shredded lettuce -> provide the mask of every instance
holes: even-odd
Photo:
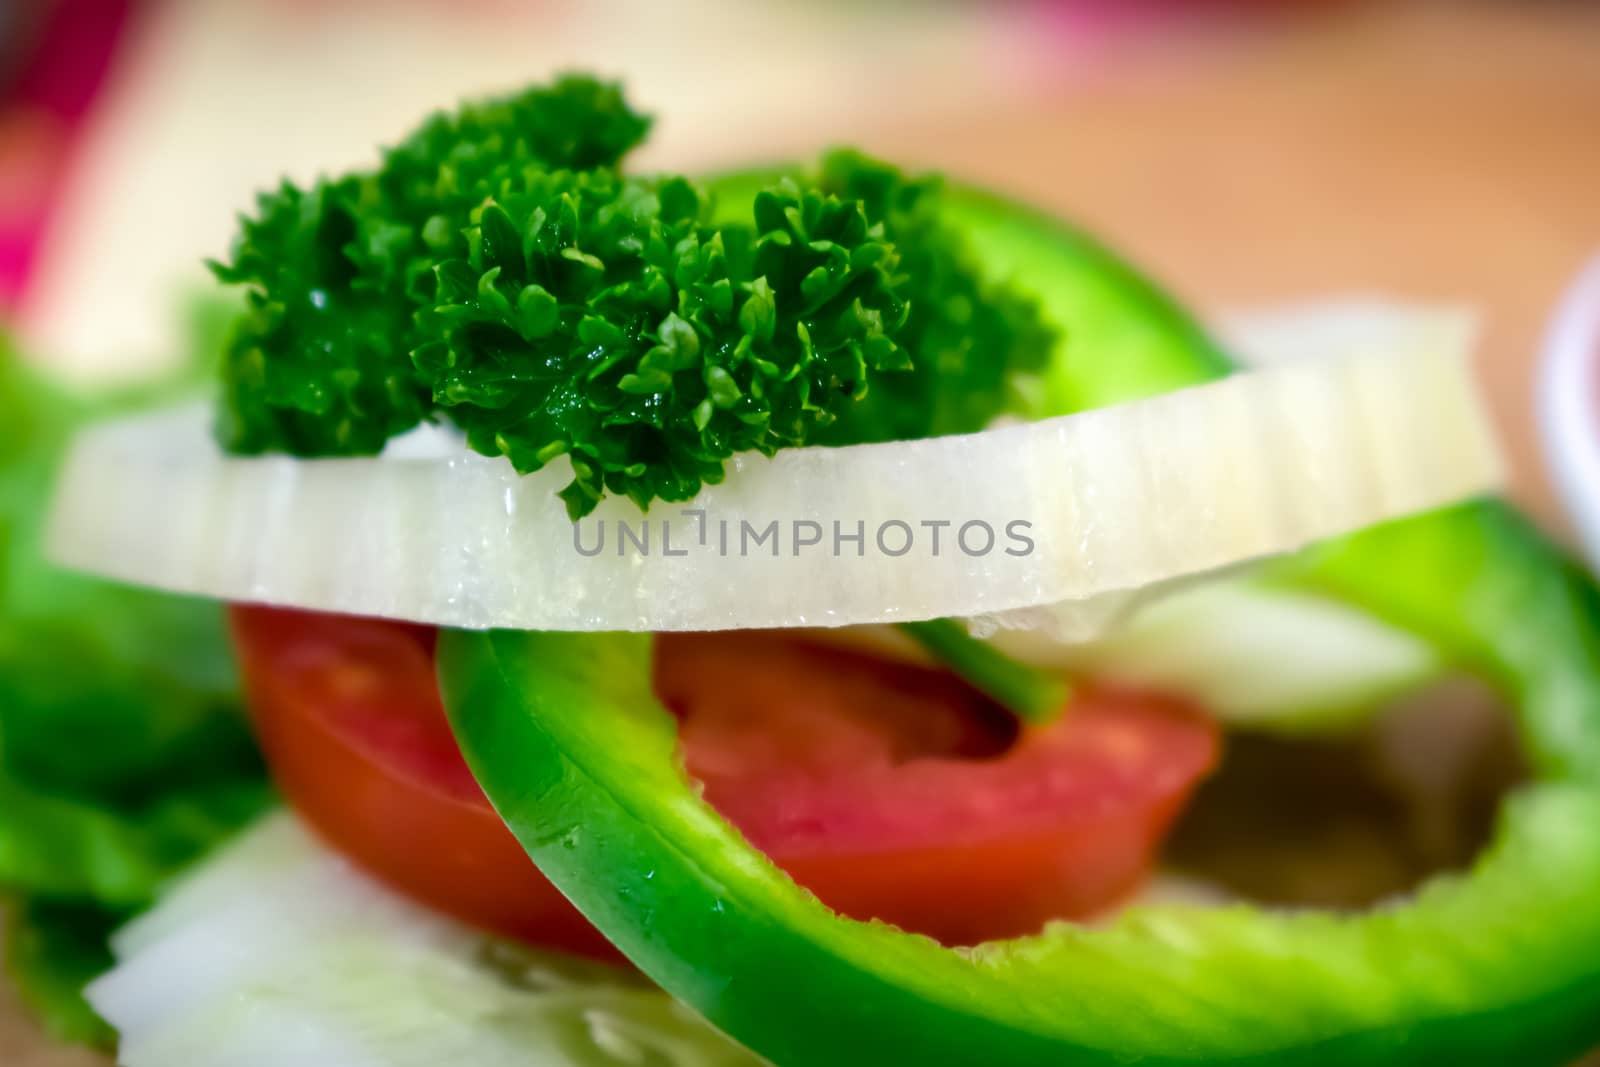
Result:
[[[90,418],[164,399],[196,375],[152,387],[93,396],[74,394],[26,367],[0,337],[0,536],[0,894],[10,899],[13,915],[6,943],[7,967],[23,995],[62,1036],[77,1039],[106,1037],[79,996],[82,983],[105,961],[103,935],[128,913],[152,901],[160,885],[263,808],[271,792],[236,701],[236,685],[219,605],[151,593],[69,574],[46,563],[40,546],[53,472],[74,429]]]

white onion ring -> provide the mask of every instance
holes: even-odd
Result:
[[[734,457],[724,483],[707,487],[691,505],[655,504],[646,517],[625,500],[609,499],[576,532],[586,551],[605,528],[602,552],[583,556],[556,491],[570,477],[563,463],[522,478],[505,463],[438,441],[359,460],[223,456],[211,442],[201,408],[172,409],[97,426],[77,442],[66,464],[50,530],[53,552],[67,566],[173,591],[466,628],[647,631],[845,625],[956,616],[1057,625],[1064,612],[1164,582],[1279,553],[1391,518],[1453,502],[1497,485],[1502,467],[1466,361],[1461,331],[1418,330],[1401,350],[1367,351],[1276,366],[1134,403],[964,436]],[[649,554],[619,543],[619,520],[635,533],[648,518]],[[754,539],[776,521],[778,546]]]

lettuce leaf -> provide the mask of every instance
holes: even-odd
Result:
[[[41,546],[53,474],[75,429],[91,418],[163,400],[200,379],[195,368],[157,385],[94,395],[73,393],[25,365],[4,337],[0,339],[0,605],[0,896],[12,898],[12,920],[6,941],[7,968],[22,995],[63,1038],[103,1041],[109,1034],[79,997],[82,983],[105,963],[104,935],[119,921],[152,901],[161,884],[261,810],[270,801],[270,788],[237,702],[235,677],[219,605],[152,593],[71,574],[47,563]]]
[[[6,932],[7,968],[24,1004],[51,1034],[66,1042],[109,1048],[115,1043],[116,1032],[94,1012],[82,995],[86,984],[115,965],[108,943],[111,932],[126,919],[126,914],[93,905],[33,899],[16,905]]]

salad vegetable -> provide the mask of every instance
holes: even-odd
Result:
[[[0,413],[7,427],[0,444],[0,892],[14,901],[6,944],[8,969],[24,997],[59,1034],[104,1043],[109,1033],[77,996],[83,980],[104,964],[103,934],[149,902],[169,875],[261,810],[268,796],[264,774],[237,709],[233,674],[217,607],[76,576],[42,564],[42,518],[60,458],[74,432],[89,420],[162,401],[184,386],[183,381],[95,396],[75,394],[25,366],[0,337]]]
[[[1225,723],[1272,730],[1328,731],[1361,723],[1377,707],[1419,692],[1446,671],[1442,654],[1417,635],[1324,594],[1285,584],[1270,570],[1263,575],[1208,582],[1157,599],[1096,640],[1070,644],[1051,643],[1025,631],[1001,631],[993,640],[1015,661],[1070,674],[1090,673],[1110,683],[1188,694]]]
[[[310,1064],[346,1067],[432,1067],[466,1062],[476,1067],[611,1067],[644,1063],[666,1067],[757,1067],[761,1062],[636,974],[486,937],[399,897],[361,874],[287,815],[278,814],[219,851],[115,939],[117,966],[90,988],[89,997],[121,1030],[120,1062],[130,1067],[226,1067]]]
[[[1081,689],[1068,716],[1023,733],[980,694],[927,667],[889,664],[858,651],[814,646],[772,632],[658,635],[654,689],[674,711],[686,763],[708,799],[783,869],[833,908],[963,945],[1034,931],[1050,919],[1091,917],[1115,905],[1142,882],[1169,825],[1194,787],[1216,765],[1217,725],[1187,702],[1154,694]],[[611,959],[617,954],[534,867],[483,795],[453,740],[434,678],[432,634],[406,623],[238,606],[231,620],[261,745],[288,800],[324,837],[392,885],[443,911],[518,939]]]
[[[711,226],[705,196],[684,178],[624,179],[615,167],[649,127],[610,85],[570,76],[556,83],[433,119],[386,155],[379,170],[267,193],[245,225],[231,263],[215,267],[221,280],[246,286],[252,310],[229,345],[221,441],[234,451],[362,456],[437,411],[463,429],[472,448],[529,473],[567,455],[572,481],[560,492],[573,519],[589,513],[608,491],[638,502],[690,500],[739,451],[771,452],[825,437],[832,444],[978,430],[1009,402],[1011,374],[1039,368],[1049,335],[1020,293],[984,282],[974,259],[938,214],[938,186],[853,153],[832,154],[805,188],[785,180],[743,202],[743,216]],[[880,400],[856,406],[873,384],[916,367]]]
[[[505,461],[470,455],[452,441],[419,442],[410,454],[304,462],[284,457],[224,457],[205,447],[202,411],[182,408],[110,422],[86,433],[69,459],[52,522],[58,558],[99,573],[179,591],[462,627],[666,630],[899,622],[951,616],[1041,617],[1096,609],[1096,599],[1282,552],[1389,517],[1453,501],[1495,484],[1499,463],[1460,351],[1423,349],[1271,368],[1120,406],[955,436],[852,446],[791,448],[770,459],[740,454],[723,483],[704,488],[688,509],[654,519],[619,499],[576,525],[555,497],[563,472],[520,476]],[[1321,487],[1315,495],[1285,495],[1308,480]],[[151,506],[171,518],[159,528],[145,520]],[[1420,411],[1405,398],[1428,395]]]
[[[1499,471],[1455,327],[1408,325],[1338,355],[1241,375],[1189,317],[1102,247],[1022,207],[840,150],[810,171],[734,174],[708,183],[623,173],[620,162],[649,126],[611,84],[575,77],[433,118],[368,170],[264,195],[220,277],[246,293],[223,358],[220,416],[192,407],[137,414],[88,431],[67,460],[50,537],[62,559],[148,585],[226,597],[253,727],[285,799],[338,853],[282,821],[261,828],[112,939],[117,967],[91,991],[130,1063],[747,1062],[783,1064],[1557,1064],[1600,1037],[1600,839],[1600,593],[1506,506],[1478,497]],[[1366,910],[1267,909],[1202,886],[1182,902],[1140,896],[1169,825],[1202,811],[1222,731],[1256,716],[1317,734],[1368,726],[1376,703],[1449,669],[1475,673],[1509,702],[1529,768],[1476,859]],[[0,872],[26,896],[13,967],[94,1025],[72,990],[99,956],[101,930],[234,821],[262,789],[248,745],[234,761],[225,660],[214,706],[157,671],[146,643],[196,605],[149,598],[123,615],[80,604],[120,651],[159,706],[57,698],[110,676],[80,641],[36,677],[25,701],[69,712],[0,724]],[[417,903],[515,938],[635,963],[660,989],[619,977],[555,978]],[[1199,585],[1122,626],[1135,600],[1317,540],[1225,587]],[[878,653],[855,622],[891,622],[923,663]],[[944,554],[883,548],[892,524],[945,536]],[[57,722],[116,738],[107,754],[70,755]],[[992,531],[982,553],[961,537],[975,518]],[[830,643],[754,627],[828,628]],[[1099,627],[1114,631],[1068,651],[1059,638]],[[761,550],[723,548],[727,524]]]
[[[411,362],[413,306],[433,282],[434,250],[462,240],[451,223],[526,167],[581,168],[611,167],[646,134],[650,121],[630,108],[614,86],[573,77],[508,98],[463,106],[457,114],[436,113],[406,140],[385,153],[381,171],[321,181],[305,190],[288,183],[260,197],[255,215],[245,221],[231,262],[212,267],[223,281],[246,287],[249,310],[227,343],[222,375],[226,399],[217,430],[222,444],[239,451],[283,450],[311,454],[369,454],[428,415],[432,403]]]
[[[1062,677],[1045,672],[1028,670],[989,643],[973,637],[966,627],[951,619],[936,619],[902,624],[901,629],[930,652],[936,660],[943,663],[977,689],[1013,711],[1026,722],[1040,723],[1050,721],[1065,710],[1071,691],[1070,686]]]

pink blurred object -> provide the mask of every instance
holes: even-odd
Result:
[[[1034,7],[1040,21],[1062,41],[1079,44],[1089,43],[1185,18],[1304,11],[1335,6],[1346,0],[1035,0]]]
[[[1037,0],[1037,10],[1042,20],[1047,26],[1068,37],[1092,37],[1138,27],[1184,9],[1189,5],[1168,0],[1128,0],[1122,3],[1111,0]]]
[[[0,95],[0,308],[14,307],[23,294],[32,264],[64,185],[77,136],[109,69],[116,45],[129,21],[133,0],[57,0],[45,6],[39,36]]]

